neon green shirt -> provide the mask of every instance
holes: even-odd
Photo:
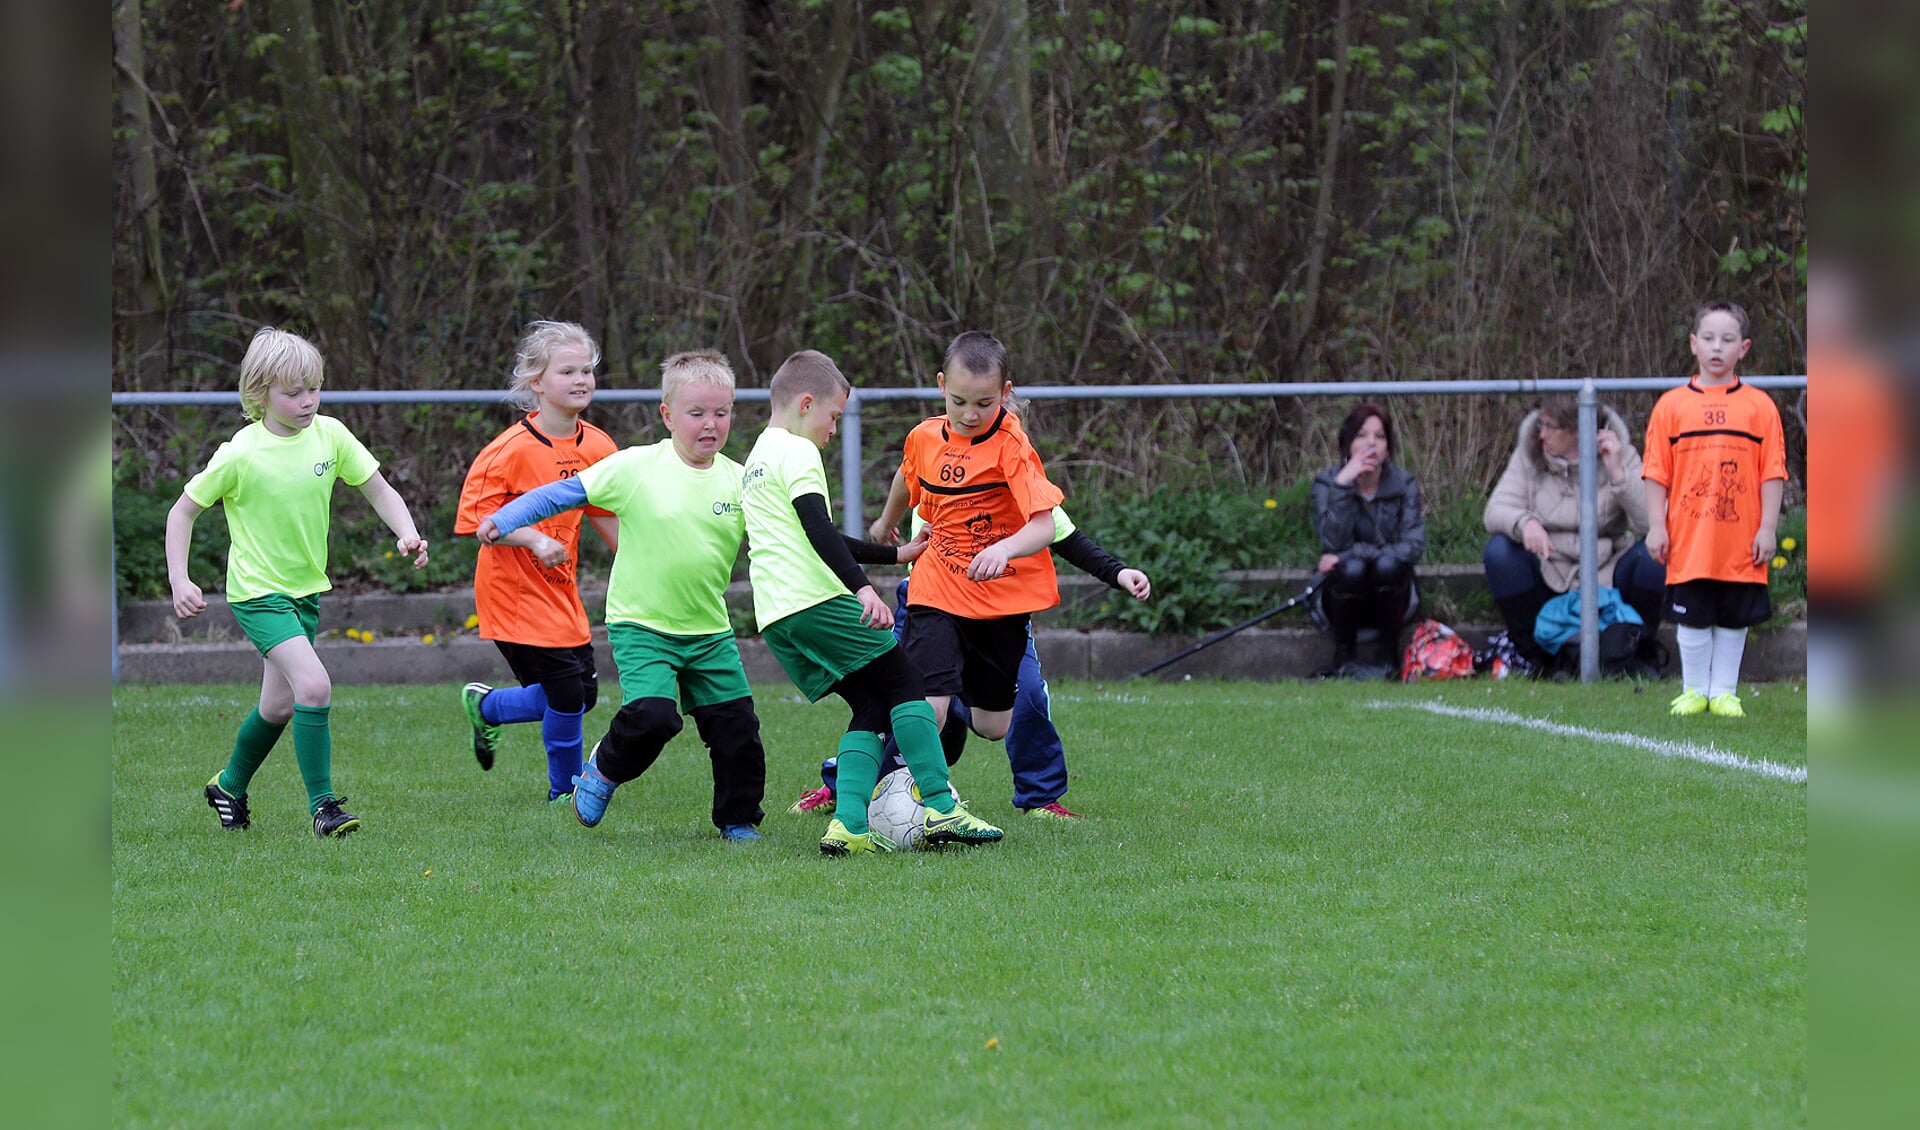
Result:
[[[831,501],[820,450],[808,439],[777,427],[768,427],[756,442],[746,461],[742,490],[756,621],[761,629],[785,617],[847,593],[847,589],[815,552],[792,506],[793,500],[816,492]]]
[[[184,494],[203,509],[223,503],[231,537],[225,593],[231,603],[273,594],[300,597],[331,589],[326,570],[331,497],[336,479],[356,487],[366,482],[381,465],[337,418],[317,414],[310,425],[289,437],[276,436],[258,421],[248,425],[219,447],[204,469],[187,483]]]
[[[741,465],[719,454],[709,468],[695,469],[679,458],[668,439],[650,446],[625,448],[578,473],[591,504],[608,510],[619,518],[621,535],[610,578],[606,607],[607,622],[634,623],[671,636],[703,636],[732,631],[724,597],[745,529],[741,504]]]

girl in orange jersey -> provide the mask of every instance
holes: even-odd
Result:
[[[474,588],[481,637],[494,641],[521,686],[496,689],[482,682],[468,683],[462,692],[462,706],[472,734],[472,749],[483,771],[492,768],[504,724],[539,721],[548,761],[550,802],[565,802],[582,765],[583,715],[596,704],[598,688],[590,629],[577,584],[576,565],[582,511],[572,509],[479,549]],[[529,491],[572,476],[618,449],[606,432],[578,418],[592,400],[600,351],[585,329],[574,323],[539,321],[529,326],[516,351],[512,392],[528,414],[485,446],[472,463],[461,493],[454,532],[474,535],[482,518]],[[609,545],[617,547],[618,523],[609,512],[588,506],[583,513]]]

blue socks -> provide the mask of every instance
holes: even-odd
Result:
[[[542,720],[547,711],[547,698],[543,687],[537,683],[530,686],[495,688],[484,697],[481,704],[481,716],[490,724],[499,725]]]
[[[581,772],[583,752],[583,710],[567,714],[547,707],[542,716],[542,736],[547,752],[550,787],[549,800],[573,791],[572,779]],[[489,703],[500,691],[486,697]],[[538,692],[540,688],[536,686],[528,689]]]

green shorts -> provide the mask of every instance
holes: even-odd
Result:
[[[618,673],[624,704],[643,698],[677,698],[683,712],[751,696],[735,637],[730,631],[706,636],[678,636],[661,633],[634,623],[608,624],[609,643]]]
[[[264,657],[273,647],[302,634],[310,642],[315,639],[319,609],[319,593],[296,598],[278,594],[270,594],[250,600],[230,604],[231,611],[243,632]]]
[[[834,684],[898,645],[892,631],[861,624],[862,606],[852,594],[844,594],[779,619],[763,628],[762,638],[793,682],[809,701],[817,701],[829,694]]]

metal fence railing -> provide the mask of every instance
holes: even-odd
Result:
[[[1532,379],[1061,386],[1020,386],[1018,395],[1028,400],[1189,399],[1241,399],[1367,396],[1494,395],[1574,393],[1579,399],[1582,567],[1580,573],[1583,612],[1581,634],[1582,681],[1596,679],[1598,660],[1594,565],[1597,517],[1596,404],[1601,392],[1666,391],[1686,379],[1673,377]],[[939,399],[937,388],[854,388],[840,423],[842,527],[858,537],[865,529],[861,484],[864,461],[861,408],[864,403]],[[358,390],[326,391],[324,401],[337,404],[497,404],[506,401],[505,390]],[[114,392],[113,407],[206,405],[239,407],[238,391],[216,392]],[[596,403],[658,402],[659,389],[601,389],[594,394]],[[1805,375],[1771,375],[1740,378],[1762,390],[1805,389]],[[767,402],[767,389],[739,389],[735,397],[742,402]],[[114,674],[118,677],[116,597]]]

